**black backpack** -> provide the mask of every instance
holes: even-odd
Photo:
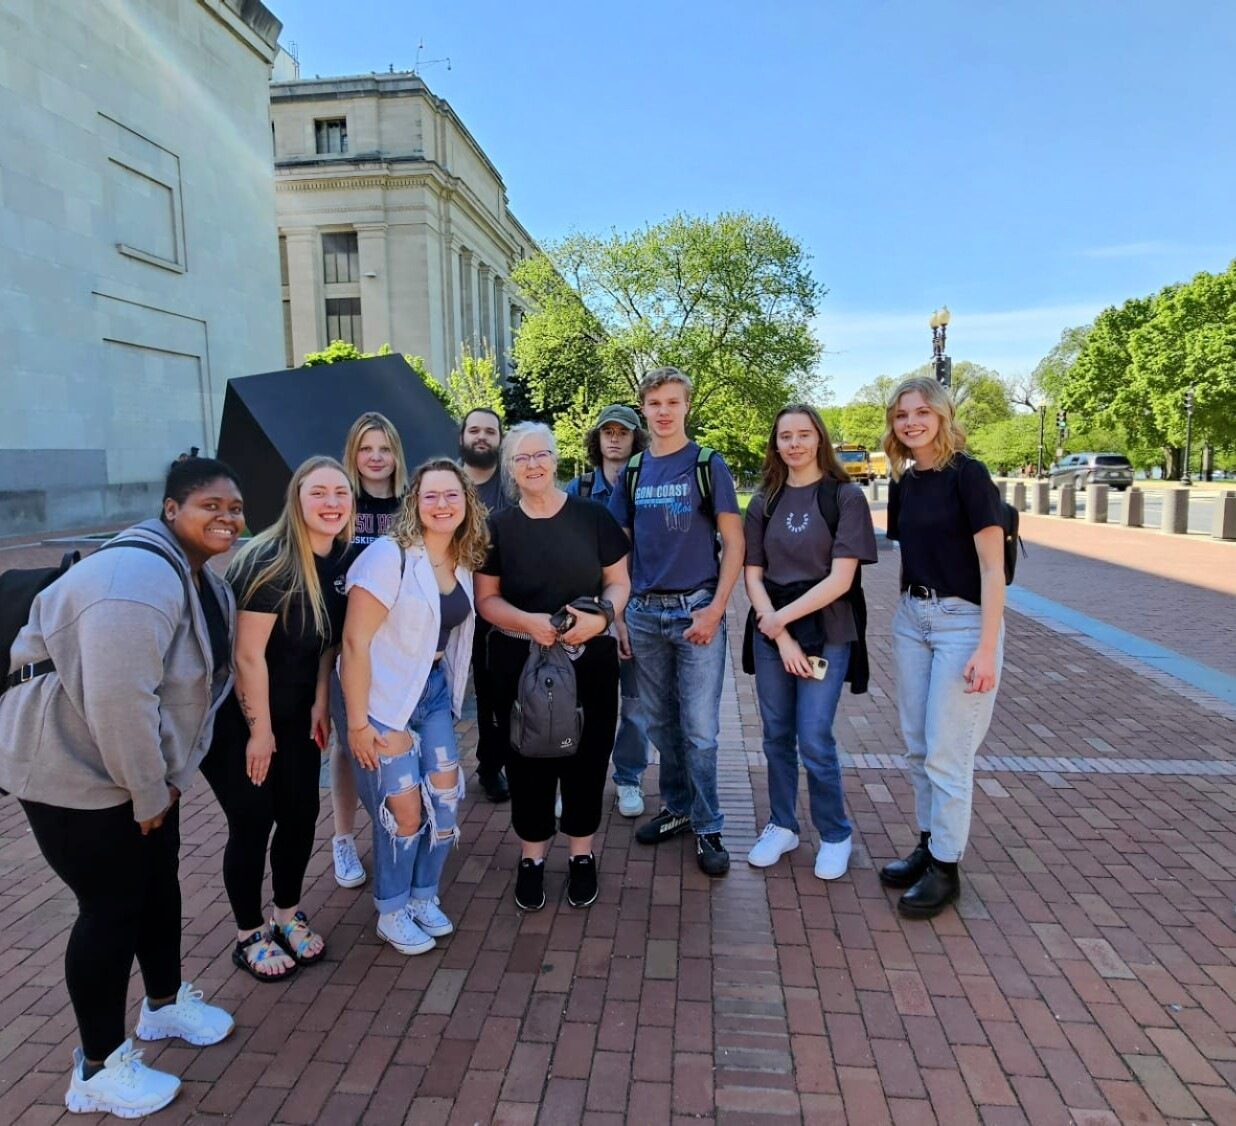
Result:
[[[590,499],[595,488],[596,474],[596,470],[590,470],[579,476],[578,496],[582,499]]]
[[[1001,499],[1001,522],[1004,539],[1003,550],[1005,585],[1010,585],[1014,582],[1019,545],[1023,556],[1028,554],[1019,534],[1020,516],[1018,509]]]
[[[524,757],[541,759],[568,757],[578,750],[584,722],[583,708],[578,705],[576,675],[573,663],[560,643],[547,647],[532,642],[529,655],[519,676],[516,698],[512,706],[510,725],[510,741],[512,749]]]
[[[28,623],[32,606],[36,596],[82,560],[79,551],[64,554],[59,566],[9,570],[0,575],[0,660],[6,676],[0,682],[0,693],[18,684],[53,671],[54,665],[50,659],[24,666],[18,670],[10,672],[11,650],[22,628]],[[152,544],[131,538],[107,542],[99,550],[121,547],[131,547],[157,554],[179,572],[179,567],[170,555]]]
[[[866,642],[867,608],[861,580],[862,568],[861,562],[856,568],[850,589],[843,597],[851,604],[858,638],[850,644],[850,656],[845,681],[850,684],[852,694],[862,694],[868,691],[870,668],[868,651]],[[824,477],[817,483],[816,492],[817,507],[835,541],[840,518],[838,494],[841,482]],[[749,637],[744,637],[743,659],[744,671],[754,673],[754,656],[753,649],[755,620],[753,609],[748,616],[747,628]],[[777,507],[785,490],[779,490],[766,504],[762,515],[765,527]]]

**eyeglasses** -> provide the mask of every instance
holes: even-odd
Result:
[[[538,463],[543,462],[552,461],[555,455],[550,450],[543,450],[530,453],[515,454],[512,458],[513,463],[521,467],[525,467],[534,462]]]
[[[427,492],[420,495],[421,502],[427,506],[434,507],[444,502],[450,506],[455,506],[463,500],[463,493],[459,491],[449,491],[445,492]]]

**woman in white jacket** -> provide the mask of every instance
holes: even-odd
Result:
[[[374,826],[374,890],[378,935],[403,954],[422,954],[455,929],[438,901],[439,882],[451,844],[459,839],[458,810],[465,789],[453,725],[462,708],[474,627],[472,571],[484,561],[488,544],[484,510],[471,483],[451,460],[435,459],[417,468],[390,533],[367,547],[347,573],[348,602],[340,670],[347,716],[347,742],[352,754],[359,793]]]

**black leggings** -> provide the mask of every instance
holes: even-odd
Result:
[[[131,803],[99,810],[78,810],[22,800],[33,834],[46,862],[75,895],[80,909],[65,951],[65,981],[78,1024],[83,1052],[87,1060],[102,1061],[125,1040],[126,996],[134,957],[139,963],[147,996],[158,999],[175,996],[180,986],[181,893],[178,878],[179,804],[172,806],[161,827],[142,837]]]
[[[577,702],[584,712],[584,724],[579,748],[574,755],[561,758],[527,758],[510,749],[507,756],[507,773],[511,796],[511,823],[519,839],[530,843],[547,841],[555,834],[554,801],[560,783],[564,810],[559,825],[566,836],[585,837],[594,834],[601,821],[603,789],[616,729],[618,709],[618,661],[616,640],[604,635],[588,642],[584,652],[576,661]],[[495,685],[496,720],[504,745],[509,745],[509,720],[523,666],[529,654],[529,643],[494,631],[490,639],[489,659]]]
[[[311,696],[307,705],[290,717],[273,717],[276,748],[264,783],[255,786],[247,777],[245,756],[248,731],[233,698],[224,706],[210,751],[201,767],[226,816],[229,832],[223,863],[224,884],[239,931],[258,931],[264,924],[262,888],[268,842],[275,907],[285,910],[299,905],[305,872],[313,850],[320,804],[319,781],[322,752],[309,736]]]
[[[477,738],[476,755],[478,774],[490,776],[497,773],[506,765],[507,749],[505,729],[500,729],[496,716],[496,698],[498,690],[494,675],[489,666],[488,655],[488,640],[493,630],[489,624],[478,617],[475,627],[472,655],[472,670],[477,716]]]

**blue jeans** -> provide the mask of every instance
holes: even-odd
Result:
[[[634,660],[623,660],[619,664],[620,706],[619,722],[612,754],[614,784],[639,786],[649,760],[649,742],[646,726],[646,720],[640,701]]]
[[[756,689],[764,730],[763,749],[767,761],[771,824],[799,833],[796,811],[800,754],[806,771],[812,822],[825,843],[839,843],[850,838],[853,829],[845,814],[842,776],[832,727],[849,661],[850,644],[826,645],[820,655],[829,662],[824,680],[802,678],[786,672],[777,646],[758,633],[755,640]]]
[[[710,603],[712,591],[703,589],[680,595],[643,594],[631,598],[624,615],[635,658],[639,696],[647,721],[648,735],[661,754],[660,789],[664,806],[675,814],[689,816],[695,834],[720,832],[724,821],[717,794],[717,744],[719,732],[719,707],[724,675],[726,648],[726,628],[723,620],[712,640],[704,647],[687,641],[682,634],[691,626],[691,612]]]
[[[464,782],[456,743],[448,683],[440,665],[431,670],[425,689],[406,727],[414,736],[412,747],[400,756],[380,757],[378,770],[367,770],[351,758],[359,795],[372,821],[374,840],[374,901],[379,914],[399,911],[412,899],[428,899],[437,895],[441,875],[453,842],[459,840],[458,807],[464,793]],[[385,803],[387,797],[414,789],[420,788],[422,812],[420,829],[411,836],[400,836],[394,817]],[[456,769],[458,777],[456,785],[440,789],[432,783],[430,774]],[[381,735],[391,730],[369,718]]]
[[[899,716],[915,798],[918,829],[931,832],[930,852],[938,860],[957,863],[964,854],[970,828],[975,754],[989,727],[997,692],[966,693],[963,672],[981,637],[981,607],[957,597],[918,599],[903,593],[894,616],[892,628]],[[997,653],[997,683],[1002,665],[1004,633],[1002,626]]]

